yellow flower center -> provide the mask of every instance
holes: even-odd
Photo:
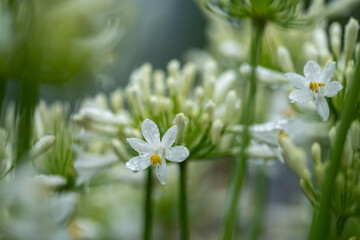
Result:
[[[155,154],[156,155],[153,155],[150,157],[151,163],[154,167],[156,164],[161,164],[162,159],[161,158],[160,156]]]
[[[318,93],[318,88],[322,86],[325,86],[325,83],[311,82],[310,81],[309,88],[316,93]]]

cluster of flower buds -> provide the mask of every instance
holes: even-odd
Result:
[[[359,185],[360,160],[359,156],[360,152],[360,123],[356,119],[352,124],[349,130],[347,138],[344,145],[343,153],[341,157],[340,168],[335,180],[333,205],[332,203],[333,211],[335,212],[350,216],[355,214],[360,209],[360,183]],[[304,152],[299,147],[295,146],[287,135],[279,135],[279,141],[280,145],[284,151],[284,157],[287,163],[293,171],[297,174],[300,179],[300,185],[308,199],[314,204],[318,204],[320,200],[321,192],[325,179],[327,170],[329,165],[329,161],[322,161],[322,153],[320,144],[316,142],[311,146],[311,154],[314,161],[313,170],[313,179],[311,179],[311,175],[309,170],[306,165],[306,158]],[[336,130],[334,126],[329,133],[331,147],[334,147]]]
[[[127,161],[134,153],[124,141],[130,137],[141,138],[140,127],[144,119],[150,119],[158,125],[161,135],[173,125],[177,125],[177,131],[176,144],[188,146],[191,158],[195,159],[221,155],[223,149],[229,149],[235,140],[231,133],[225,134],[227,128],[238,121],[240,114],[240,102],[237,91],[232,90],[236,83],[237,73],[231,70],[218,74],[217,65],[213,60],[208,60],[201,68],[190,62],[181,67],[179,61],[173,60],[168,63],[167,72],[160,70],[153,70],[152,66],[146,63],[132,73],[129,82],[124,91],[120,89],[115,90],[108,99],[102,94],[91,100],[86,101],[78,113],[73,118],[78,125],[91,132],[112,138],[111,142],[117,154],[123,160]]]

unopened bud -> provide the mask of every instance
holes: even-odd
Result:
[[[285,72],[295,72],[295,70],[294,65],[289,52],[288,49],[282,46],[280,46],[277,50],[277,54],[279,66],[282,71]]]
[[[160,97],[165,95],[165,73],[161,70],[157,70],[154,72],[155,90],[156,95]]]
[[[195,64],[191,63],[187,63],[183,68],[182,73],[182,84],[180,92],[182,96],[186,96],[189,92],[193,85],[195,78],[196,71],[196,67]]]
[[[344,49],[345,59],[346,63],[353,55],[353,53],[357,39],[359,27],[358,21],[353,18],[350,18],[349,22],[346,24],[345,29]]]
[[[213,145],[216,145],[218,142],[221,136],[221,133],[224,125],[222,121],[218,119],[214,121],[211,127],[211,140]]]
[[[175,96],[177,94],[178,90],[175,78],[169,76],[167,79],[167,86],[169,91],[169,95],[171,96]]]
[[[312,156],[314,161],[316,165],[321,164],[321,147],[319,143],[316,142],[312,145],[311,150]]]
[[[50,136],[45,136],[39,139],[31,149],[29,153],[29,156],[33,158],[36,158],[40,156],[46,152],[53,144],[55,140],[55,137],[52,135],[48,135]]]
[[[341,33],[342,29],[341,28],[341,24],[337,22],[333,22],[330,26],[329,30],[330,32],[330,37],[331,49],[336,59],[339,59],[340,52],[341,46],[341,40],[342,36]]]
[[[210,120],[213,120],[214,118],[214,113],[216,105],[215,104],[212,100],[209,100],[205,105],[205,111],[208,115]]]
[[[123,99],[122,90],[120,89],[116,89],[111,95],[110,97],[111,105],[115,112],[118,113],[123,109],[124,103]]]
[[[174,59],[172,60],[168,63],[167,68],[169,76],[175,79],[178,79],[179,78],[180,70],[180,62],[178,60]]]
[[[198,104],[201,105],[204,98],[205,93],[203,88],[201,86],[197,86],[199,87],[196,87],[195,92],[196,99]]]
[[[108,101],[106,95],[102,93],[98,94],[95,98],[95,101],[98,107],[98,108],[103,109],[108,109]]]
[[[341,167],[346,168],[350,166],[352,162],[352,158],[353,152],[351,146],[350,140],[347,138],[344,144],[343,153],[342,152],[341,163]]]
[[[114,150],[117,155],[120,159],[120,160],[125,162],[129,160],[130,158],[123,143],[117,139],[111,139],[111,143]]]
[[[225,112],[223,118],[224,123],[227,123],[232,120],[234,116],[236,113],[236,106],[237,98],[236,93],[233,89],[232,91],[228,92],[225,105]]]
[[[178,113],[175,118],[173,123],[177,126],[177,134],[175,142],[176,145],[181,145],[184,140],[186,129],[186,119],[184,114],[182,113]]]
[[[318,53],[318,52],[315,46],[310,42],[306,42],[304,45],[304,50],[306,58],[306,59],[310,60],[317,61]]]
[[[307,180],[301,179],[300,180],[300,184],[301,188],[305,194],[308,199],[309,199],[311,203],[314,203],[315,199],[313,193],[313,191],[311,187],[306,181]]]
[[[213,77],[209,77],[209,79],[208,77],[204,83],[205,95],[206,95],[208,99],[213,99],[215,86],[215,78]]]
[[[236,79],[237,75],[236,75],[235,71],[231,70],[226,70],[228,71],[223,72],[217,79],[215,83],[214,96],[214,100],[218,103],[222,101],[223,101],[226,96],[226,95],[232,88],[236,81]]]

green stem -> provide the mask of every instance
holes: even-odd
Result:
[[[31,148],[32,134],[34,126],[33,125],[34,112],[38,96],[38,83],[35,81],[25,80],[20,82],[20,90],[19,101],[17,102],[18,106],[18,115],[17,140],[17,153],[16,158],[17,164],[26,159],[24,154]]]
[[[339,126],[336,131],[336,138],[335,142],[334,147],[331,151],[330,156],[330,163],[329,167],[327,171],[326,180],[323,188],[322,195],[320,201],[320,205],[319,210],[314,213],[309,239],[312,240],[323,239],[327,239],[328,230],[330,229],[331,211],[331,203],[334,183],[339,167],[344,144],[348,130],[350,126],[351,122],[355,116],[354,109],[356,109],[358,101],[358,97],[360,93],[360,66],[359,62],[360,58],[360,52],[357,57],[357,62],[354,79],[351,84],[342,109]]]
[[[180,169],[179,182],[180,182],[179,203],[179,217],[180,229],[181,237],[180,239],[184,240],[188,240],[190,237],[189,225],[188,218],[187,194],[187,170],[186,166],[187,162],[183,161],[183,162],[179,163]]]
[[[232,239],[232,235],[235,224],[236,217],[237,213],[237,205],[239,197],[242,187],[244,179],[246,167],[246,149],[250,142],[250,138],[249,127],[254,120],[254,115],[256,88],[256,67],[259,63],[260,59],[261,46],[264,27],[264,23],[260,22],[254,22],[254,27],[255,31],[253,34],[253,38],[251,44],[251,50],[250,63],[252,67],[250,78],[250,86],[248,90],[247,101],[245,102],[245,106],[243,110],[241,123],[244,125],[244,130],[242,133],[242,140],[241,151],[236,162],[236,165],[232,173],[229,191],[229,195],[228,200],[226,206],[224,227],[222,236],[224,240],[228,240]]]
[[[0,124],[2,120],[2,118],[3,106],[5,97],[6,89],[6,82],[4,78],[0,77]]]
[[[253,240],[258,240],[261,235],[263,224],[263,217],[265,213],[268,193],[268,184],[267,171],[266,173],[267,168],[265,165],[257,166],[257,170],[255,178],[255,187],[253,188],[254,192],[254,208],[255,212],[253,221],[251,225],[251,232],[250,239]]]
[[[149,167],[148,169],[148,173],[146,185],[146,191],[145,206],[144,210],[145,212],[144,231],[144,235],[143,239],[145,240],[149,240],[151,239],[152,225],[153,215],[152,196],[153,186],[152,171],[152,167]]]

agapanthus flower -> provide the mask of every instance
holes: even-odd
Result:
[[[285,74],[287,79],[298,89],[293,90],[289,95],[289,99],[293,102],[306,103],[312,100],[314,101],[318,112],[322,119],[325,121],[329,118],[329,107],[325,97],[334,97],[343,87],[341,83],[337,81],[331,81],[335,71],[335,62],[331,62],[324,67],[322,72],[319,64],[313,61],[308,61],[304,67],[304,71],[305,77],[302,76],[295,73],[289,73]]]
[[[166,184],[167,175],[166,168],[166,159],[173,162],[181,162],[185,160],[189,155],[189,151],[186,147],[182,146],[176,146],[172,147],[175,141],[177,134],[177,125],[173,126],[166,131],[161,141],[160,140],[160,134],[159,130],[157,126],[153,121],[149,119],[145,119],[142,124],[142,133],[144,137],[147,142],[140,139],[134,138],[128,138],[127,140],[130,145],[133,149],[139,153],[139,156],[131,158],[126,164],[126,167],[133,171],[141,171],[147,168],[151,165],[156,167],[156,175],[162,185]]]

